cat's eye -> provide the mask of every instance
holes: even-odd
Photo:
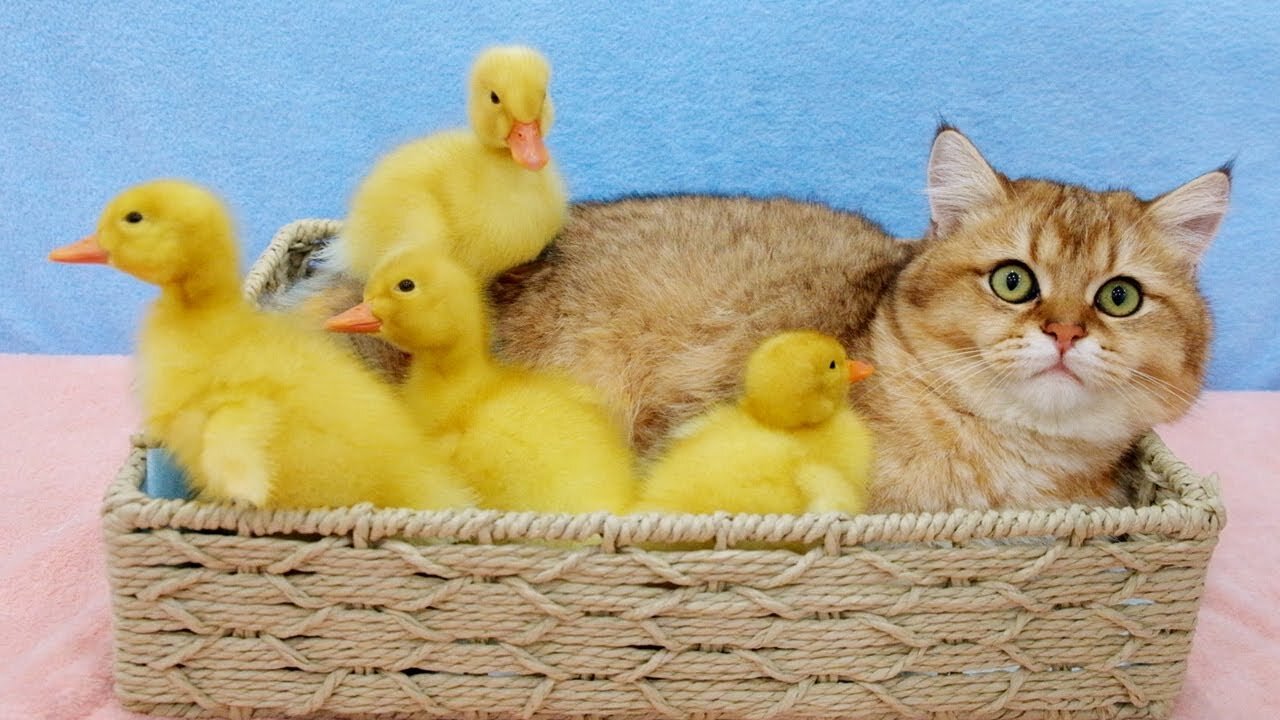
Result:
[[[125,221],[131,224],[135,224],[141,222],[143,218],[143,216],[140,212],[136,211],[130,211],[124,218]]]
[[[416,286],[413,280],[407,278],[400,280],[397,285],[397,289],[402,292],[409,292],[415,289]]]
[[[1015,261],[1007,261],[1002,263],[993,270],[989,277],[989,283],[992,290],[999,298],[1007,302],[1016,304],[1026,302],[1038,296],[1038,286],[1035,276],[1025,264]]]
[[[490,99],[493,104],[500,104],[500,99],[496,92],[491,91],[490,95]]]
[[[1132,315],[1140,309],[1143,299],[1141,287],[1136,280],[1126,277],[1116,277],[1103,284],[1095,297],[1095,306],[1105,314],[1115,317],[1126,317]]]

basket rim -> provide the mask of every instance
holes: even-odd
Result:
[[[275,277],[275,269],[288,254],[291,247],[299,243],[314,244],[321,240],[334,237],[340,233],[343,222],[337,219],[307,218],[292,221],[279,229],[271,239],[266,247],[250,267],[243,283],[243,292],[246,298],[255,301],[262,296]]]
[[[261,509],[238,503],[213,503],[191,500],[150,498],[140,488],[145,471],[145,444],[135,437],[133,452],[108,487],[103,507],[104,525],[109,534],[166,528],[190,531],[228,531],[247,536],[288,535],[350,536],[358,546],[390,538],[491,543],[509,541],[598,541],[606,551],[641,543],[713,543],[715,549],[731,548],[743,543],[804,543],[835,549],[870,543],[910,543],[1052,537],[1080,544],[1090,539],[1132,534],[1150,534],[1182,539],[1216,539],[1226,519],[1216,476],[1201,476],[1175,457],[1154,432],[1137,443],[1143,462],[1169,481],[1175,497],[1145,507],[1091,507],[1076,505],[1040,510],[953,510],[945,512],[844,515],[839,513],[795,515],[642,513],[620,516],[605,512],[562,514],[471,509],[425,510],[375,507],[369,504],[326,509]]]

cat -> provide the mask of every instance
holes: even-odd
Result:
[[[991,167],[972,143],[955,128],[941,126],[928,161],[929,229],[921,240],[896,239],[863,216],[797,200],[690,196],[644,197],[576,204],[559,239],[536,261],[501,277],[492,285],[496,351],[511,362],[562,369],[603,391],[631,433],[637,451],[652,458],[675,425],[738,393],[744,358],[765,337],[783,330],[811,328],[838,337],[852,356],[876,364],[877,374],[853,387],[850,399],[878,437],[870,512],[917,512],[995,508],[1036,509],[1079,503],[1096,506],[1126,504],[1128,497],[1118,471],[1137,439],[1154,425],[1183,416],[1201,392],[1211,336],[1210,311],[1196,284],[1197,265],[1226,211],[1230,192],[1230,167],[1215,170],[1148,202],[1124,190],[1098,191],[1044,180],[1007,178]],[[331,282],[329,295],[358,296],[358,289]]]
[[[840,337],[852,356],[871,362],[879,372],[852,389],[851,401],[876,432],[877,444],[871,511],[919,512],[969,508],[1043,508],[1069,504],[1120,505],[1128,499],[1116,471],[1135,441],[1155,424],[1175,420],[1188,410],[1202,389],[1211,333],[1210,312],[1196,284],[1196,267],[1226,211],[1230,188],[1229,167],[1210,172],[1150,202],[1123,190],[1101,192],[1043,180],[1010,180],[993,169],[963,133],[943,125],[935,137],[928,165],[929,229],[922,241],[899,241],[859,216],[792,201],[688,197],[635,199],[580,207],[546,259],[497,291],[497,343],[507,358],[538,366],[558,366],[601,388],[624,413],[640,451],[654,453],[673,426],[737,392],[744,357],[762,338],[783,329],[812,328]]]

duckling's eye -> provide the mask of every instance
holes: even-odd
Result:
[[[1013,304],[1017,304],[1029,301],[1038,296],[1038,286],[1035,276],[1025,264],[1017,261],[1007,261],[1002,263],[993,270],[989,277],[989,283],[992,290],[1000,299]]]
[[[833,359],[829,365],[829,369],[836,369],[837,366],[835,361]]]
[[[1103,284],[1095,298],[1095,306],[1100,310],[1108,315],[1115,317],[1127,317],[1138,311],[1142,304],[1143,298],[1141,287],[1135,279],[1124,277],[1116,277]]]
[[[143,218],[143,216],[140,212],[136,211],[130,211],[124,218],[125,221],[131,224],[135,224],[141,222]]]
[[[500,104],[500,99],[496,92],[491,91],[490,96],[491,102],[494,104]]]
[[[397,289],[402,292],[409,292],[415,289],[416,286],[413,280],[407,278],[401,280],[397,285]]]

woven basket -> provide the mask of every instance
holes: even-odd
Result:
[[[138,490],[144,469],[144,450],[137,446],[105,498],[105,523],[115,619],[117,693],[130,710],[181,717],[560,718],[1165,718],[1181,684],[1207,565],[1225,516],[1215,480],[1194,474],[1152,435],[1141,441],[1131,473],[1141,501],[1138,507],[866,516],[567,516],[470,510],[431,512],[360,507],[323,511],[273,511],[146,497]],[[282,229],[250,274],[247,290],[254,298],[289,285],[304,271],[306,255],[338,229],[333,221],[302,221]],[[713,549],[657,552],[644,546],[697,541]],[[809,550],[759,549],[770,542]]]

